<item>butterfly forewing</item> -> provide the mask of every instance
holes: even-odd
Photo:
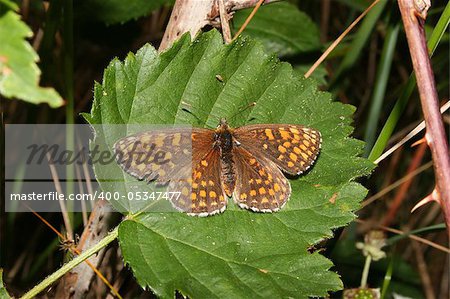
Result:
[[[233,197],[240,207],[259,212],[273,212],[277,211],[284,206],[290,196],[291,191],[289,182],[274,162],[266,158],[258,157],[254,155],[242,147],[235,147],[233,151],[236,169],[236,183]]]
[[[167,192],[172,195],[170,199],[173,206],[178,210],[194,215],[204,216],[213,214],[223,211],[226,207],[226,202],[220,182],[220,154],[218,150],[213,149],[214,137],[214,130],[195,128],[171,128],[155,131],[149,131],[128,136],[117,141],[114,148],[119,165],[128,173],[141,180],[152,181],[161,184],[168,184]]]
[[[242,127],[235,129],[233,134],[235,138],[242,146],[255,155],[261,157],[267,157],[285,172],[292,175],[297,175],[307,170],[314,162],[319,154],[322,140],[320,132],[314,129],[298,125],[282,124],[275,124],[267,125],[251,125]]]
[[[114,150],[118,164],[128,173],[140,180],[153,181],[163,184],[167,183],[175,174],[179,174],[181,169],[186,168],[192,168],[192,162],[198,159],[206,154],[213,141],[213,131],[211,130],[196,128],[169,128],[164,129],[148,131],[128,136],[117,141],[114,146]]]

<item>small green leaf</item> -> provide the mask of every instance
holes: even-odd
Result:
[[[17,6],[12,2],[5,0],[0,3],[0,94],[8,98],[17,98],[34,104],[47,103],[53,108],[62,106],[64,102],[57,92],[52,88],[39,87],[39,81],[40,71],[36,63],[38,60],[38,56],[26,39],[32,36],[32,32],[28,26],[20,20],[20,16],[11,8],[17,10]]]
[[[0,268],[0,299],[7,299],[11,298],[8,293],[5,287],[4,288],[3,277],[3,269]]]
[[[275,52],[280,56],[294,55],[306,52],[321,50],[320,35],[319,30],[314,22],[304,13],[299,10],[297,6],[286,2],[279,2],[261,7],[245,29],[242,35],[247,35],[260,40],[264,45],[268,52]],[[252,8],[235,12],[233,19],[234,29],[235,33],[242,25],[252,10]]]
[[[130,217],[119,226],[119,238],[125,262],[130,265],[139,283],[161,297],[173,297],[175,289],[191,297],[207,298],[218,297],[292,297],[325,296],[328,291],[342,289],[338,274],[328,271],[333,264],[318,253],[309,254],[308,247],[332,236],[332,229],[343,226],[354,219],[354,213],[367,191],[352,179],[369,174],[374,165],[366,160],[358,157],[363,148],[363,142],[350,138],[353,107],[332,101],[331,94],[318,91],[313,81],[295,73],[289,64],[280,62],[274,55],[268,55],[261,44],[245,37],[229,45],[223,45],[221,36],[215,30],[201,35],[191,43],[188,35],[184,35],[173,47],[160,54],[150,46],[143,46],[136,55],[129,54],[124,63],[114,59],[105,71],[102,84],[96,84],[93,108],[87,119],[91,124],[96,124],[96,134],[105,136],[100,148],[111,149],[112,144],[128,132],[112,132],[107,124],[190,124],[198,126],[215,127],[221,117],[227,117],[231,126],[236,127],[251,123],[296,123],[319,129],[323,137],[322,151],[315,166],[307,174],[291,180],[292,192],[290,200],[280,212],[269,214],[260,214],[237,208],[231,201],[223,214],[205,218],[190,217],[182,213],[152,212]],[[149,191],[151,187],[145,183],[132,190],[137,181],[114,164],[108,165],[97,165],[95,169],[98,179],[114,173],[125,179],[121,182],[101,181],[102,190],[112,192]],[[119,209],[133,213],[141,207],[134,201],[111,201]],[[251,102],[256,102],[254,108],[241,110]],[[190,114],[184,110],[189,106]],[[239,112],[238,117],[230,118]]]
[[[175,0],[135,0],[131,1],[115,0],[103,1],[105,0],[86,0],[81,2],[81,6],[78,10],[79,14],[85,17],[87,15],[103,22],[109,25],[119,23],[123,23],[147,15],[151,12],[160,8],[165,5],[172,5]]]

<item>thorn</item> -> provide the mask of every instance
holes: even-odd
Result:
[[[426,140],[428,145],[431,146],[429,145],[433,143],[433,141],[432,134],[431,136],[428,132],[428,129],[426,133],[425,132],[425,137],[424,137]]]
[[[426,138],[424,137],[420,139],[412,144],[411,147],[414,147],[421,144],[426,142]]]
[[[419,208],[425,205],[430,202],[434,201],[440,203],[438,198],[438,194],[435,188],[433,191],[433,192],[421,200],[415,205],[411,211],[411,213],[412,213]]]
[[[425,20],[427,16],[428,11],[431,6],[431,1],[429,0],[414,0],[415,15],[423,20]]]

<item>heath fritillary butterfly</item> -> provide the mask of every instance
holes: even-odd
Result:
[[[307,170],[314,162],[319,154],[322,140],[320,132],[314,129],[298,125],[288,124],[263,124],[249,125],[237,128],[230,128],[224,118],[215,130],[202,128],[178,129],[174,128],[155,131],[149,131],[128,136],[117,141],[114,146],[116,157],[120,156],[119,165],[128,173],[141,180],[154,181],[158,184],[167,184],[168,191],[181,193],[179,197],[171,200],[173,207],[194,216],[207,216],[222,212],[226,209],[227,198],[232,197],[239,207],[257,212],[276,212],[284,206],[290,197],[291,191],[289,180],[282,174],[298,175]],[[142,154],[160,150],[161,156],[142,160]]]

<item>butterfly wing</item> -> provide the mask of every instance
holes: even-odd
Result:
[[[192,215],[205,216],[224,211],[226,207],[226,201],[220,180],[220,152],[213,148],[214,140],[214,130],[199,128],[173,128],[156,131],[149,131],[128,136],[117,141],[114,147],[118,163],[124,171],[141,180],[152,181],[161,184],[168,183],[167,192],[174,195],[170,199],[174,208]]]
[[[282,208],[289,199],[291,192],[290,184],[281,171],[274,162],[267,158],[261,157],[254,155],[244,148],[240,146],[233,148],[233,154],[236,170],[236,185],[233,197],[240,207],[258,212],[275,212]]]
[[[221,168],[220,161],[220,153],[218,149],[212,148],[212,143],[209,145],[210,151],[200,159],[194,160],[191,169],[187,168],[179,172],[189,171],[191,175],[187,180],[183,174],[181,178],[176,177],[169,182],[168,190],[172,192],[176,192],[180,195],[171,200],[172,204],[175,208],[192,216],[207,216],[222,212],[226,209],[226,196],[221,184],[220,175]]]
[[[314,129],[298,125],[284,124],[273,124],[265,125],[253,125],[245,126],[235,129],[233,133],[234,138],[248,151],[259,157],[266,157],[287,173],[293,175],[297,175],[307,170],[315,161],[320,151],[321,144],[322,140],[320,132]]]
[[[165,184],[182,170],[191,167],[195,161],[198,161],[207,154],[213,142],[213,136],[214,132],[212,130],[197,128],[170,128],[159,130],[142,132],[122,138],[114,144],[114,152],[116,156],[116,160],[123,170],[140,180],[155,181],[156,183]]]

